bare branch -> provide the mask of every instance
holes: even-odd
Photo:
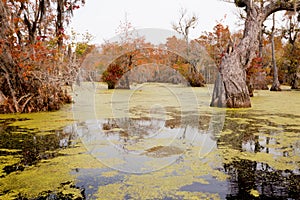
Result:
[[[28,103],[33,97],[33,95],[30,95],[29,99],[28,97],[27,99],[24,103],[21,108],[21,111],[19,112],[23,112],[25,108],[25,107]],[[26,96],[27,96],[27,95],[26,94]]]
[[[180,12],[180,16],[179,19],[178,24],[174,23],[172,23],[172,28],[178,33],[182,35],[187,41],[188,37],[190,28],[195,28],[198,22],[198,17],[194,14],[191,16],[187,16],[187,10],[182,8],[181,8]]]
[[[265,19],[272,14],[278,11],[284,11],[282,10],[291,11],[295,11],[295,12],[300,10],[300,1],[298,0],[287,0],[283,1],[270,1],[270,3],[269,4],[265,6],[264,11],[265,15]]]

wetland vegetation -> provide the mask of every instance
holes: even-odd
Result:
[[[147,83],[136,86],[137,89],[125,90],[107,90],[105,84],[98,84],[96,90],[92,84],[84,84],[77,89],[76,103],[72,106],[67,104],[61,111],[46,113],[1,115],[1,162],[0,195],[2,199],[154,199],[298,199],[300,180],[299,168],[300,158],[299,146],[300,126],[300,115],[294,110],[300,110],[299,98],[300,93],[296,91],[284,91],[280,93],[273,93],[269,91],[257,91],[252,99],[253,107],[245,109],[221,109],[209,107],[210,97],[208,87],[197,88],[168,84]],[[178,94],[191,94],[193,98],[177,98]],[[199,101],[196,108],[189,104],[194,101]],[[172,92],[159,93],[165,88]],[[149,104],[140,104],[146,99]],[[160,103],[164,101],[167,107]],[[287,105],[294,104],[293,108]]]

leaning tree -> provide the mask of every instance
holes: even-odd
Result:
[[[251,64],[252,59],[255,57],[259,46],[259,34],[263,23],[267,18],[267,17],[276,12],[285,10],[298,11],[300,8],[300,0],[235,0],[234,2],[237,7],[244,8],[246,15],[243,38],[239,44],[229,52],[227,52],[223,58],[218,71],[220,72],[216,81],[212,98],[211,106],[219,107],[240,108],[252,107],[251,106],[250,96],[246,82],[246,70]]]

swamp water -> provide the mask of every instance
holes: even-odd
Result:
[[[75,104],[66,106],[58,112],[11,115],[0,115],[0,199],[205,199],[299,199],[300,182],[300,91],[283,91],[278,93],[267,91],[257,91],[252,99],[252,109],[221,109],[209,107],[211,88],[191,88],[178,85],[149,83],[134,86],[131,90],[106,90],[104,85],[85,84],[75,90]]]

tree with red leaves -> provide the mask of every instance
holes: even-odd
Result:
[[[63,32],[65,26],[72,14],[73,6],[77,6],[80,1],[76,0],[70,1],[62,1],[40,0],[36,1],[24,0],[6,0],[0,2],[0,24],[1,24],[0,37],[0,113],[14,113],[58,110],[62,104],[70,102],[71,98],[63,88],[63,85],[69,77],[67,77],[69,69],[67,57],[64,57],[66,49],[63,44],[63,39],[65,36]]]

